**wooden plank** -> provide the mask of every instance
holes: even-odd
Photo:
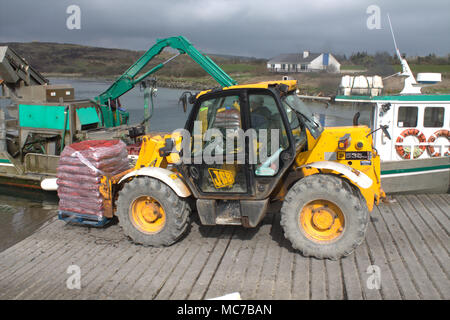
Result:
[[[32,283],[39,278],[39,273],[45,271],[49,262],[63,254],[71,248],[71,244],[78,238],[76,233],[71,233],[67,235],[66,239],[56,239],[48,235],[41,241],[46,249],[42,250],[36,247],[40,254],[31,258],[23,257],[22,261],[17,264],[17,268],[1,280],[2,283],[6,284],[1,286],[6,289],[4,291],[0,296],[1,299],[8,297],[10,298],[15,296]]]
[[[440,196],[446,203],[450,205],[450,193],[446,193],[448,194],[439,194],[439,198]],[[448,215],[449,217],[450,213],[447,213],[447,217]]]
[[[381,210],[381,215],[386,224],[389,231],[392,236],[397,247],[409,271],[410,281],[412,280],[415,284],[419,291],[419,298],[428,297],[431,299],[435,299],[439,298],[439,293],[430,281],[430,279],[424,268],[421,264],[409,242],[406,235],[399,225],[395,217],[403,209],[396,203],[392,203],[388,208],[388,210]]]
[[[42,286],[41,290],[37,290],[32,293],[28,298],[35,299],[59,299],[59,296],[62,286],[65,286],[68,279],[70,275],[66,273],[60,273],[55,275],[52,279],[46,286]],[[77,251],[73,257],[68,259],[65,263],[65,265],[74,265],[85,266],[90,260],[95,258],[102,250],[102,246],[98,245],[91,246],[87,245],[83,245],[83,248]]]
[[[319,260],[314,258],[310,258],[311,260],[311,267],[310,274],[311,278],[310,289],[311,293],[310,294],[310,299],[317,300],[322,299],[326,299],[327,297],[326,275],[325,260]]]
[[[44,230],[45,229],[47,233],[51,234],[56,233],[59,226],[55,222],[56,218],[48,221],[30,236],[21,241],[16,245],[10,247],[0,252],[0,278],[2,273],[12,266],[13,266],[20,260],[22,256],[28,256],[33,253],[38,254],[34,249],[38,243],[37,235],[40,234],[40,230]]]
[[[443,195],[429,194],[424,196],[430,199],[430,203],[434,204],[439,208],[440,212],[436,211],[434,211],[436,219],[442,224],[447,232],[448,234],[450,227],[450,205],[446,200],[445,202],[442,196]]]
[[[420,214],[419,214],[421,218],[438,240],[447,253],[450,251],[450,244],[448,240],[449,236],[449,232],[447,231],[445,227],[440,221],[435,218],[436,212],[440,212],[439,208],[426,197],[423,195],[418,195],[417,198],[419,200],[416,204],[420,210]]]
[[[332,300],[342,300],[344,297],[342,278],[342,271],[341,266],[339,261],[326,260],[325,263],[327,279],[326,278],[327,292],[327,299]]]
[[[75,240],[72,247],[63,255],[50,261],[45,271],[40,272],[38,279],[33,285],[29,285],[26,290],[24,290],[18,298],[23,299],[44,299],[44,296],[50,293],[53,288],[60,289],[66,287],[66,281],[70,275],[67,272],[67,268],[71,265],[84,266],[84,261],[82,259],[88,256],[94,257],[99,248],[95,244],[95,239],[91,238],[88,242],[81,241],[79,242]]]
[[[403,210],[398,210],[393,209],[396,213],[395,217],[398,222],[400,227],[406,236],[416,256],[425,270],[427,275],[443,299],[446,296],[450,297],[450,284],[443,268],[447,268],[447,274],[449,270],[450,260],[447,254],[442,258],[444,259],[442,267],[439,263],[439,261],[433,253],[433,249],[440,245],[439,244],[431,233],[426,239],[424,235],[428,230],[416,213],[417,199],[413,196],[397,196],[399,206],[403,208]]]
[[[311,258],[306,258],[299,253],[298,251],[294,251],[295,255],[293,269],[293,277],[292,298],[295,300],[305,300],[310,298],[310,272],[311,266],[310,268]]]
[[[376,230],[375,229],[374,224],[383,223],[383,221],[380,222],[380,218],[378,210],[374,209],[371,216],[371,220],[368,227],[365,243],[367,247],[368,253],[371,259],[372,264],[378,266],[380,269],[381,283],[380,294],[383,299],[394,300],[401,299],[401,296],[398,285],[398,281],[395,277],[388,261],[388,257],[382,244],[382,239],[380,239]]]
[[[374,276],[371,272],[370,274],[371,269],[367,269],[371,266],[375,266],[374,265],[369,256],[366,243],[365,242],[356,249],[354,253],[356,260],[356,264],[358,272],[361,282],[361,288],[364,299],[375,300],[381,300],[380,290],[368,285],[369,277]],[[369,270],[369,273],[366,271]]]
[[[182,260],[187,258],[186,254],[190,245],[195,246],[194,240],[199,238],[194,238],[190,236],[175,244],[174,243],[175,250],[163,263],[157,272],[154,270],[147,270],[154,275],[148,283],[143,287],[142,294],[137,297],[140,299],[155,299],[159,292],[171,275],[173,275],[173,271]]]
[[[261,277],[265,276],[267,275],[262,274],[263,265],[265,265],[268,248],[267,242],[269,235],[272,222],[271,219],[268,224],[263,224],[260,228],[254,239],[256,241],[256,245],[248,268],[243,282],[243,286],[241,296],[244,299],[255,299]],[[266,218],[265,221],[269,221]]]
[[[171,245],[173,246],[161,248],[157,256],[154,257],[149,264],[144,266],[144,271],[137,280],[132,287],[132,291],[127,295],[132,299],[148,299],[148,295],[153,293],[147,293],[147,287],[160,271],[161,269],[165,268],[167,261],[171,261],[182,255],[184,251],[184,247],[179,245]]]
[[[62,256],[64,257],[70,249],[66,247],[61,250],[55,250],[52,255],[50,255],[48,260],[39,261],[36,259],[37,263],[27,265],[29,268],[28,272],[21,275],[16,274],[16,277],[7,280],[9,280],[10,287],[5,290],[5,292],[8,296],[8,299],[20,298],[19,297],[30,288],[33,288],[35,284],[41,280],[44,275],[48,274],[51,267],[48,262],[58,260]],[[52,269],[51,272],[55,272]]]
[[[280,243],[282,240],[282,231],[280,223],[280,214],[273,214],[273,221],[272,226],[270,232],[266,235],[267,255],[263,265],[260,282],[257,289],[256,294],[254,298],[258,297],[260,299],[273,299],[274,295],[274,290],[278,267],[280,263],[280,256],[281,252],[280,247]],[[290,287],[285,288],[290,290]]]
[[[112,246],[105,247],[101,260],[97,260],[95,264],[89,268],[88,274],[82,274],[85,268],[81,267],[82,276],[81,280],[82,286],[82,290],[67,290],[70,297],[78,299],[99,299],[99,295],[98,290],[118,269],[123,264],[134,255],[137,249],[136,246],[129,241],[117,244],[117,249]]]
[[[231,227],[234,231],[230,241],[225,251],[223,256],[220,261],[216,267],[216,270],[208,288],[205,298],[208,299],[218,297],[229,293],[231,292],[225,292],[225,287],[227,282],[231,275],[231,269],[233,265],[235,265],[236,256],[239,248],[241,245],[241,239],[245,234],[245,229],[240,226],[235,227]],[[230,226],[225,226],[225,228],[230,228]]]
[[[276,277],[274,293],[274,299],[285,300],[292,299],[293,273],[294,257],[300,253],[295,252],[291,246],[289,240],[285,239],[283,233],[281,232],[283,239],[280,244],[281,254],[279,262],[279,266],[276,273]]]
[[[128,275],[140,271],[135,267],[154,249],[149,247],[136,246],[136,252],[126,260],[126,262],[115,271],[107,281],[104,281],[98,291],[98,299],[107,299],[112,297],[116,298],[119,294],[113,290],[119,285],[122,287],[126,284],[122,280]],[[128,289],[132,289],[129,286]]]
[[[196,235],[193,239],[189,246],[185,247],[185,253],[182,259],[178,262],[170,275],[153,297],[155,299],[160,299],[164,300],[169,299],[179,281],[183,278],[185,274],[190,273],[192,268],[191,266],[195,258],[204,244],[207,243],[208,240],[201,235],[198,230],[193,230]],[[181,242],[180,245],[184,245]]]
[[[145,271],[152,267],[154,262],[158,259],[159,255],[161,255],[163,251],[170,251],[170,248],[147,248],[139,251],[139,255],[144,258],[137,263],[136,263],[133,269],[112,289],[115,298],[120,299],[134,299],[136,295],[136,291],[135,286],[139,283],[143,282],[143,275]]]
[[[211,255],[212,251],[216,245],[219,238],[223,230],[223,227],[215,226],[211,227],[208,227],[207,235],[198,253],[195,257],[189,269],[180,280],[169,298],[170,299],[179,300],[183,300],[187,299],[189,295],[200,274],[204,268],[209,256]]]
[[[93,283],[98,285],[98,283],[103,281],[109,276],[108,271],[109,271],[108,267],[113,267],[120,258],[121,255],[128,254],[130,253],[129,249],[133,250],[135,246],[118,230],[120,230],[119,226],[114,226],[106,230],[98,229],[92,230],[95,245],[100,247],[98,254],[94,255],[92,259],[88,259],[86,263],[80,266],[81,270],[81,290],[70,290],[65,288],[59,292],[54,292],[54,295],[58,295],[58,299],[83,299],[90,298],[93,291]],[[116,238],[111,236],[115,234],[119,236]],[[98,299],[94,294],[93,298]]]
[[[214,276],[217,268],[220,264],[220,262],[231,240],[234,230],[234,228],[224,228],[224,229],[214,247],[211,254],[192,289],[191,293],[189,294],[188,299],[197,300],[204,299],[207,291]]]
[[[376,223],[372,223],[386,255],[387,261],[398,286],[401,297],[408,300],[420,298],[418,290],[414,281],[401,255],[392,235],[388,229],[386,223],[381,214],[378,214]],[[383,204],[373,210],[378,210],[378,213],[387,210],[390,204]],[[383,280],[384,271],[382,274],[382,289],[384,286],[386,281]]]
[[[231,265],[229,276],[224,286],[223,292],[228,293],[238,292],[240,293],[242,292],[245,275],[250,265],[252,256],[256,246],[254,239],[259,230],[256,228],[245,229],[237,228],[238,237],[240,238],[240,245],[236,254],[235,263]]]
[[[53,247],[56,242],[61,242],[67,239],[68,235],[61,232],[61,227],[65,228],[64,222],[56,220],[44,230],[46,232],[37,232],[5,251],[0,253],[0,259],[2,266],[0,273],[0,277],[4,274],[11,274],[21,266],[25,264],[26,262],[35,258]]]
[[[341,264],[344,281],[344,298],[352,300],[359,300],[363,298],[361,284],[354,254],[344,258],[340,260]]]

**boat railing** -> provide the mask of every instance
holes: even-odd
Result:
[[[57,164],[59,160],[59,156],[33,153],[29,153],[25,155],[24,159],[25,171],[29,173],[55,175],[56,173]]]

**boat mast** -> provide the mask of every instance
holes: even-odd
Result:
[[[404,87],[402,91],[401,90],[401,94],[420,94],[421,92],[421,87],[417,85],[416,79],[415,78],[405,58],[402,57],[398,48],[397,45],[394,34],[389,14],[387,14],[388,19],[392,36],[393,38],[395,48],[397,56],[401,63],[402,67],[402,72],[398,75],[406,77],[404,81]]]

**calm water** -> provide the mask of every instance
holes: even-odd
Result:
[[[30,191],[0,186],[0,252],[30,235],[43,224],[50,219],[57,215],[57,198],[56,193],[42,193],[34,191]]]
[[[0,188],[0,251],[27,237],[48,220],[57,215],[57,198],[55,194],[37,194],[22,190],[4,189]],[[185,90],[162,88],[158,88],[157,96],[154,98],[155,108],[151,122],[151,131],[171,131],[184,126],[189,113],[184,113],[178,102],[179,97]],[[334,126],[351,125],[353,115],[358,111],[352,107],[338,107],[321,103],[307,103],[315,115],[324,117],[326,126]],[[52,84],[71,84],[75,89],[76,99],[87,99],[95,97],[108,88],[111,83],[85,80],[50,79]],[[130,112],[130,123],[134,124],[142,121],[144,117],[144,101],[143,92],[136,87],[121,98],[122,105]],[[361,110],[360,123],[367,123],[369,118],[369,110]]]

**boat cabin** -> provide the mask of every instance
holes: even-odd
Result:
[[[370,97],[366,96],[336,96],[336,102],[349,102],[357,104],[359,108],[371,108],[371,115],[370,124],[373,130],[378,130],[373,133],[374,144],[380,155],[382,161],[396,161],[408,159],[421,159],[450,156],[450,95],[399,95]]]

